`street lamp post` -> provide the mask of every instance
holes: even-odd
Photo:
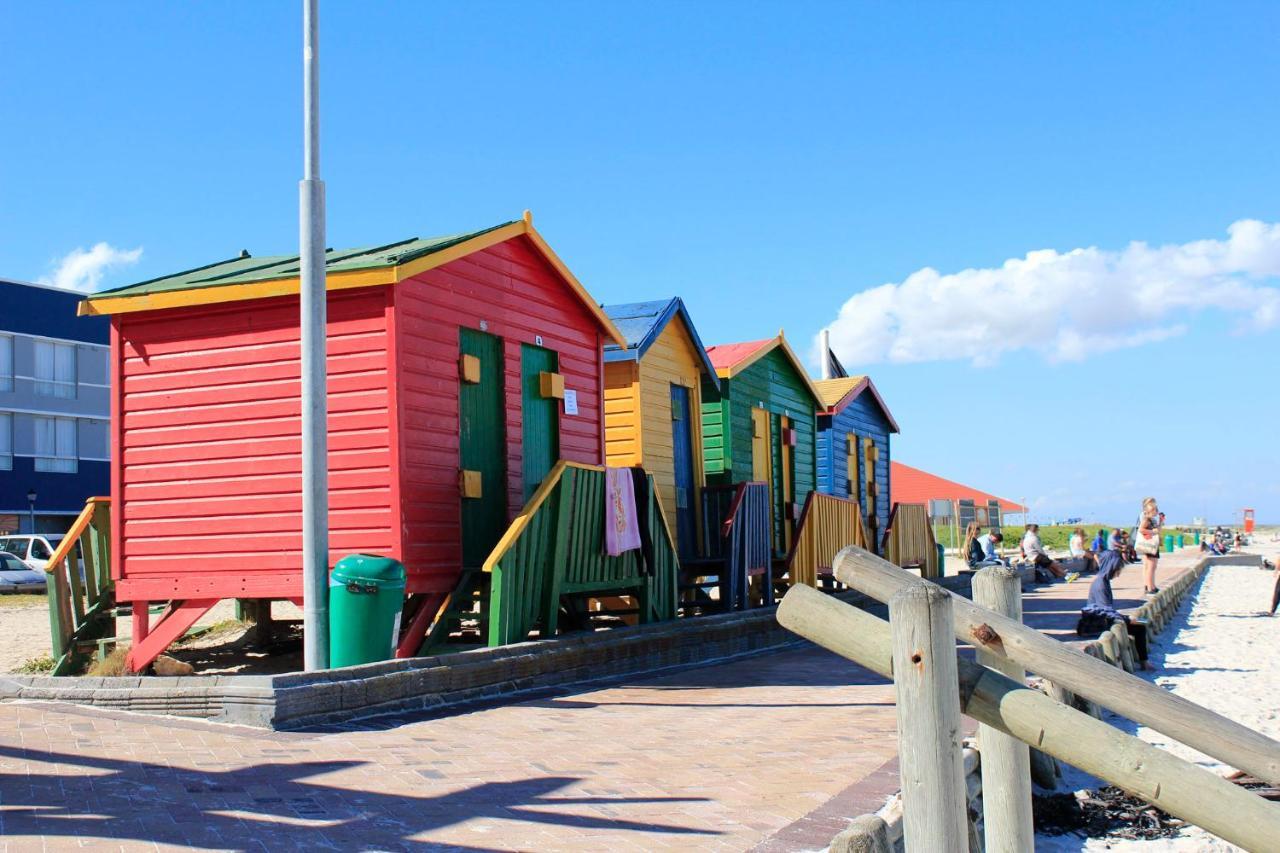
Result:
[[[35,488],[28,490],[27,497],[29,506],[31,529],[31,533],[37,533],[36,527],[35,504],[38,496]]]

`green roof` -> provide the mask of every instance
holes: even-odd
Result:
[[[95,293],[89,299],[105,296],[123,297],[295,278],[300,275],[299,255],[254,257],[246,255],[170,275]],[[511,225],[513,221],[468,233],[426,238],[410,238],[398,242],[368,247],[326,251],[326,274],[393,267],[443,250],[494,230]]]

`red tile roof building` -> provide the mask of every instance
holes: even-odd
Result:
[[[992,500],[998,501],[1003,512],[1023,512],[1023,506],[985,492],[929,473],[896,461],[891,461],[891,500],[896,503],[926,504],[933,499],[958,501],[971,499],[977,506],[985,506]]]

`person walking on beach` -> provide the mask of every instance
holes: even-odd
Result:
[[[1160,551],[1161,533],[1164,522],[1164,514],[1160,512],[1155,497],[1147,497],[1143,502],[1134,547],[1142,556],[1144,567],[1143,581],[1145,595],[1153,595],[1159,591],[1156,585],[1156,575]]]

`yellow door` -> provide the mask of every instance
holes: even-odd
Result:
[[[752,481],[771,483],[771,449],[769,413],[765,409],[753,408],[751,413],[753,430],[752,445],[752,464],[753,470]]]

